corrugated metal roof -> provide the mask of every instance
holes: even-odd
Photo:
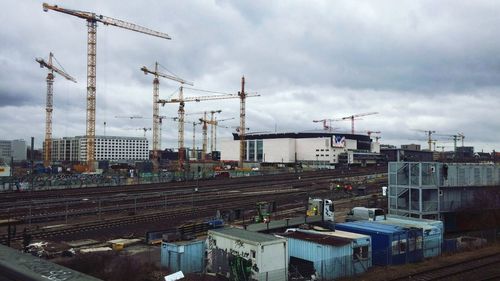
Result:
[[[219,233],[225,235],[230,236],[249,241],[260,243],[274,241],[278,240],[282,240],[282,238],[279,238],[271,235],[254,232],[238,228],[220,228],[222,229],[209,230],[209,234],[211,232]]]
[[[388,234],[404,232],[406,230],[401,227],[390,225],[380,224],[370,221],[357,221],[353,222],[350,222],[337,224],[337,226],[341,226],[346,225],[344,226],[349,227],[357,229],[363,229],[371,231],[376,231],[382,233]]]
[[[357,240],[358,239],[370,239],[370,236],[356,233],[338,230],[334,230],[336,231],[327,232],[323,233],[326,235],[330,235],[340,237]]]
[[[298,231],[294,232],[287,233],[283,236],[298,239],[305,240],[325,245],[340,246],[346,245],[351,243],[352,239],[345,238],[332,236],[333,235],[315,234],[300,232],[296,232]]]

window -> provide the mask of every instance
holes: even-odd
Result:
[[[354,261],[363,260],[368,258],[368,246],[360,246],[362,247],[357,247],[353,248],[353,259]]]

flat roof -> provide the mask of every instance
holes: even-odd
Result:
[[[39,281],[56,280],[79,281],[97,281],[102,280],[73,270],[40,258],[35,257],[30,254],[24,253],[2,245],[0,245],[0,264],[1,280],[20,280]]]
[[[337,132],[286,132],[284,133],[258,133],[252,134],[250,133],[245,135],[245,139],[249,140],[256,139],[271,139],[290,138],[294,139],[307,138],[322,138],[326,137],[330,138],[334,136],[339,137],[344,137],[348,139],[360,141],[371,142],[369,135],[353,134]],[[234,140],[239,140],[239,135],[236,133],[232,133]]]
[[[353,240],[354,239],[345,238],[331,235],[327,235],[319,233],[315,234],[296,231],[288,233],[287,233],[282,236],[286,237],[309,241],[320,244],[325,245],[338,246],[342,246],[350,244]]]
[[[282,238],[279,238],[272,235],[260,233],[258,232],[254,232],[238,228],[230,227],[228,228],[223,228],[219,229],[209,230],[209,234],[211,232],[213,232],[225,235],[223,236],[228,236],[237,238],[248,241],[259,243],[269,242],[273,241],[282,240]]]

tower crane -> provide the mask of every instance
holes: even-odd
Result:
[[[463,145],[464,134],[462,133],[458,133],[456,134],[433,134],[436,136],[440,136],[451,137],[453,139],[454,145],[454,150],[455,156],[456,158],[457,148],[457,142],[458,140],[462,140],[462,147]]]
[[[166,99],[168,100],[162,99],[158,100],[158,103],[162,104],[163,106],[167,103],[179,103],[183,104],[186,102],[197,102],[209,100],[229,99],[236,98],[240,98],[240,168],[243,164],[244,149],[245,121],[245,101],[247,97],[256,97],[261,95],[254,93],[244,93],[244,77],[242,77],[242,91],[237,94],[224,94],[208,96],[188,97],[184,98],[180,93],[178,98]],[[183,145],[184,135],[184,130],[179,130],[179,143]],[[182,165],[183,158],[179,157],[179,161]],[[184,150],[184,147],[179,147],[180,150]],[[178,111],[184,115],[184,111]],[[183,165],[179,166],[183,168]]]
[[[415,130],[418,131],[426,133],[426,134],[428,138],[427,142],[428,144],[428,148],[430,152],[432,149],[432,135],[437,132],[433,130]]]
[[[144,134],[144,138],[146,138],[146,133],[147,131],[151,131],[151,128],[143,127],[141,128],[125,128],[125,130],[134,130],[139,131],[137,130],[142,130]]]
[[[219,127],[228,128],[230,127],[227,127],[219,125],[219,122],[229,121],[230,120],[234,120],[235,118],[233,117],[231,118],[219,119],[215,118],[212,124],[213,132],[212,139],[214,147],[213,146],[212,151],[217,151],[217,128]],[[249,130],[247,127],[246,130]]]
[[[214,110],[210,111],[211,116],[210,117],[211,133],[210,146],[210,150],[212,154],[214,150],[214,140],[215,136],[214,134],[215,132],[214,127],[215,127],[217,123],[215,119],[214,120],[214,116],[215,114],[219,114],[222,112],[221,110],[213,111]]]
[[[351,120],[351,133],[353,134],[355,133],[354,126],[354,120],[360,120],[355,118],[365,116],[371,115],[378,114],[378,112],[370,112],[368,113],[364,113],[356,114],[349,116],[343,117],[342,120]]]
[[[171,117],[163,116],[159,115],[161,116],[157,116],[159,124],[158,143],[158,149],[161,150],[161,146],[162,140],[161,141],[162,133],[162,129],[163,119],[167,119],[175,121],[177,121],[177,117]],[[115,118],[125,118],[133,120],[134,119],[153,119],[149,117],[145,117],[138,115],[133,115],[131,116],[115,116]],[[154,135],[154,131],[153,129],[153,133]]]
[[[206,113],[205,115],[204,113],[204,118],[200,118],[199,120],[203,126],[203,132],[204,140],[203,149],[203,153],[206,154],[206,150],[208,146],[208,137],[207,130],[208,132],[207,124],[211,124],[211,138],[210,145],[211,152],[212,154],[215,150],[216,152],[217,140],[217,127],[221,127],[218,122],[221,122],[236,119],[233,117],[234,118],[219,119],[221,120],[214,119],[213,114],[210,119],[207,119]],[[210,113],[214,112],[215,113],[220,113],[220,111],[211,111]],[[229,127],[222,126],[223,127],[227,128]]]
[[[153,171],[157,174],[159,165],[158,161],[159,155],[159,151],[161,147],[159,127],[160,127],[159,110],[158,97],[159,99],[159,77],[166,78],[180,83],[189,85],[193,87],[193,83],[189,82],[177,77],[163,73],[159,72],[158,69],[159,63],[155,61],[155,66],[154,71],[150,70],[144,65],[141,69],[145,75],[150,74],[154,75],[153,84]],[[183,129],[184,123],[181,117],[182,113],[179,113],[179,130]],[[179,111],[183,110],[184,104],[180,102]],[[181,94],[182,92],[182,86],[181,88]]]
[[[378,131],[372,131],[368,130],[370,131],[366,131],[367,135],[371,138],[371,134],[379,134],[382,132]]]
[[[334,121],[344,121],[344,119],[340,118],[336,119],[329,119],[313,120],[314,124],[315,123],[321,122],[323,125],[323,129],[326,130],[332,130],[331,122]],[[328,121],[328,126],[327,124]]]
[[[137,115],[132,115],[134,116],[115,116],[115,118],[123,118],[132,119],[130,120],[135,119],[142,119],[145,117]]]
[[[34,59],[39,63],[41,68],[46,67],[48,70],[48,72],[46,80],[47,84],[46,103],[46,116],[45,131],[44,164],[45,167],[49,166],[51,161],[52,152],[52,123],[53,101],[53,92],[54,72],[58,74],[71,81],[76,83],[75,79],[63,70],[53,65],[52,61],[53,57],[57,62],[52,52],[50,52],[49,57],[47,62],[41,58]]]
[[[50,5],[44,2],[42,6],[45,12],[51,10],[78,17],[87,21],[87,27],[88,31],[87,36],[87,108],[86,121],[87,157],[88,171],[94,171],[95,151],[95,128],[96,106],[96,75],[97,33],[97,23],[100,22],[105,25],[109,25],[149,35],[165,39],[172,39],[168,34],[149,29],[129,22],[97,14],[93,12],[82,11],[63,8],[56,5]]]

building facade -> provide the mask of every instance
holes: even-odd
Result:
[[[390,162],[389,167],[389,191],[388,196],[389,202],[388,213],[408,217],[444,220],[444,213],[454,212],[462,210],[479,210],[496,209],[500,204],[500,195],[498,191],[500,184],[500,165],[488,164],[448,163],[424,162]]]
[[[104,160],[110,160],[114,161],[125,160],[145,160],[149,159],[148,139],[141,137],[130,137],[108,136],[95,136],[95,160],[99,161]],[[78,136],[74,137],[67,137],[60,139],[52,139],[52,162],[64,161],[77,162],[86,161],[87,151],[87,139],[83,136]]]
[[[344,134],[326,133],[323,132],[319,133],[284,133],[262,134],[250,134],[245,136],[246,147],[244,160],[248,162],[269,163],[279,163],[286,164],[299,162],[303,165],[308,165],[328,167],[342,162],[353,164],[360,159],[364,161],[375,161],[375,154],[380,153],[380,148],[379,144],[371,141],[370,137],[366,135]],[[239,136],[234,133],[232,139],[222,140],[219,146],[221,154],[221,160],[226,161],[238,161],[239,157]]]
[[[27,160],[27,150],[26,141],[21,139],[17,139],[19,140],[0,140],[0,156],[4,161],[9,162],[12,156],[14,161],[23,161]]]

